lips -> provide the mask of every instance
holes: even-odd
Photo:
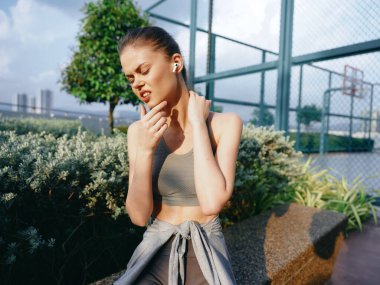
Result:
[[[149,101],[151,92],[146,90],[141,92],[140,93],[140,94],[142,101],[147,102]]]

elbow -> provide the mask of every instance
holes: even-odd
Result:
[[[202,209],[202,213],[206,216],[218,215],[220,212],[219,210],[211,209]]]
[[[202,213],[209,216],[212,215],[217,215],[222,211],[230,196],[226,197],[228,196],[222,195],[224,196],[219,197],[219,199],[211,198],[207,201],[200,201],[200,205]]]
[[[147,220],[140,218],[138,218],[134,217],[136,218],[129,217],[131,218],[131,222],[135,225],[141,227],[147,226],[146,225],[148,220],[146,219]]]
[[[141,215],[135,215],[128,213],[129,217],[130,218],[132,223],[137,226],[143,227],[146,226],[149,217],[145,217]]]
[[[134,225],[142,227],[146,226],[147,223],[150,216],[140,212],[133,211],[129,208],[131,207],[126,206],[127,213],[131,221]]]
[[[201,205],[201,210],[204,215],[209,216],[214,215],[218,215],[221,211],[223,207],[223,206],[220,205],[216,203],[208,203],[208,205]]]

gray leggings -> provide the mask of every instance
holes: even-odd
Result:
[[[174,238],[174,234],[160,249],[150,262],[136,281],[136,285],[154,285],[158,284],[163,285],[167,285],[168,283],[169,260],[172,242]],[[192,285],[206,285],[208,284],[203,275],[200,268],[193,249],[191,239],[187,241],[187,251],[185,254],[185,284]]]

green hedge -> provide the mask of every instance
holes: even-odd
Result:
[[[142,228],[134,227],[124,212],[124,202],[128,184],[128,170],[126,140],[126,135],[120,134],[115,137],[95,137],[85,132],[78,131],[77,135],[70,138],[66,135],[58,138],[49,133],[18,135],[13,131],[0,131],[0,253],[0,278],[3,284],[81,284],[95,280],[124,267],[134,248],[141,239]]]
[[[18,135],[15,131],[0,131],[0,253],[0,279],[3,284],[84,284],[101,278],[124,268],[138,242],[141,240],[144,229],[131,224],[124,207],[125,199],[128,187],[128,167],[126,134],[116,130],[113,137],[94,136],[79,129],[76,134],[57,137],[52,134],[40,133],[30,133]],[[358,186],[351,187],[342,182],[334,183],[326,179],[325,173],[315,176],[298,161],[302,154],[293,149],[294,142],[285,138],[282,132],[277,132],[272,128],[255,128],[249,124],[244,126],[236,166],[235,189],[232,197],[220,215],[224,227],[270,208],[281,203],[293,201],[319,207],[328,204],[333,208],[350,216],[352,228],[358,228],[361,222],[368,217],[371,201],[363,198]],[[317,198],[324,201],[330,197],[337,202],[322,203]],[[328,195],[319,194],[325,187],[329,189]],[[310,200],[310,195],[315,196],[314,203],[304,202]],[[349,189],[350,193],[342,196],[343,189]],[[344,200],[346,196],[350,196],[350,203]]]
[[[79,120],[52,119],[38,118],[29,117],[21,118],[14,118],[4,117],[0,116],[0,131],[14,131],[19,135],[23,134],[27,134],[28,132],[37,133],[43,132],[53,134],[56,138],[65,135],[72,136],[76,134],[79,128],[85,131],[89,131],[84,128]]]
[[[328,134],[326,137],[327,144],[326,151],[329,152],[367,152],[373,151],[374,145],[374,140],[366,138],[351,138],[347,136],[341,136]],[[301,133],[300,138],[300,151],[307,153],[318,153],[320,144],[320,133]],[[290,138],[292,141],[296,141],[296,133],[290,133]]]
[[[233,196],[221,214],[223,225],[225,226],[253,215],[258,214],[278,204],[281,199],[281,196],[286,194],[289,182],[301,169],[299,159],[303,154],[296,151],[293,147],[294,142],[287,139],[282,132],[275,131],[273,127],[269,128],[263,127],[255,127],[251,124],[247,124],[243,129],[236,167],[235,186]]]

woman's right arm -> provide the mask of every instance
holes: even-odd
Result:
[[[153,210],[153,201],[151,177],[152,177],[152,170],[153,152],[144,150],[137,147],[137,135],[136,133],[137,129],[136,125],[138,121],[129,126],[127,135],[128,145],[129,167],[129,183],[128,192],[126,200],[126,206],[128,214],[132,222],[133,223],[139,226],[145,226],[147,221]]]
[[[127,134],[128,155],[129,163],[129,183],[126,201],[126,206],[127,212],[133,223],[139,226],[145,226],[153,210],[152,175],[152,168],[154,152],[159,140],[167,128],[166,119],[160,111],[167,103],[161,103],[155,106],[147,115],[145,109],[141,109],[141,120],[133,123],[129,126]]]

